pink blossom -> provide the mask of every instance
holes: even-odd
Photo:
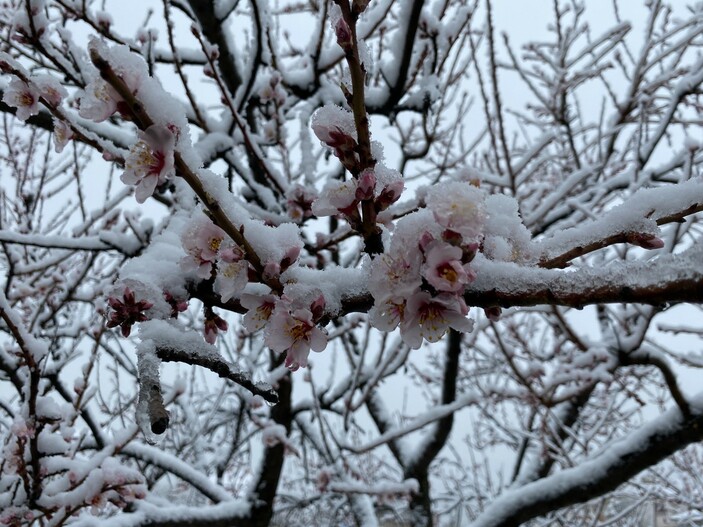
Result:
[[[315,134],[324,144],[333,149],[335,154],[347,169],[351,169],[357,164],[357,157],[355,151],[357,145],[356,138],[356,130],[352,113],[335,105],[327,105],[317,110],[313,115],[311,126]]]
[[[376,302],[369,312],[369,319],[373,327],[382,331],[390,332],[403,322],[406,304],[406,300],[401,297],[389,297],[384,300]]]
[[[157,185],[164,183],[167,179],[175,174],[174,167],[174,148],[175,138],[167,127],[152,125],[146,130],[139,133],[139,140],[132,148],[125,164],[126,168],[120,179],[125,183],[137,185],[135,195],[137,201],[142,204],[148,197],[152,195]]]
[[[79,113],[81,117],[97,122],[104,121],[117,111],[117,103],[122,100],[118,93],[107,82],[98,76],[86,86],[80,100]]]
[[[247,261],[243,259],[244,253],[239,247],[235,246],[234,248],[226,248],[221,251],[217,264],[217,275],[214,284],[214,290],[219,294],[223,302],[228,302],[231,298],[236,297],[243,291],[248,282],[248,276],[249,266]]]
[[[53,119],[54,125],[54,134],[53,136],[55,152],[61,153],[68,142],[73,138],[74,134],[72,129],[65,121],[55,118]]]
[[[459,292],[469,283],[475,278],[475,274],[461,263],[463,252],[461,248],[440,242],[434,242],[429,245],[423,275],[432,286],[439,291],[452,292]]]
[[[136,94],[144,81],[148,76],[144,61],[140,56],[134,54],[125,46],[108,47],[105,43],[93,37],[89,43],[90,53],[96,53],[110,62],[113,70],[132,94]],[[99,122],[108,118],[117,111],[124,108],[124,100],[112,86],[97,75],[85,88],[80,100],[79,114],[84,118]]]
[[[188,301],[184,299],[179,299],[175,297],[168,291],[164,291],[163,295],[165,300],[171,307],[170,315],[172,318],[176,318],[180,312],[184,312],[188,307]]]
[[[296,245],[288,248],[284,254],[282,258],[279,266],[280,268],[280,272],[285,272],[292,265],[296,262],[300,254],[300,247]]]
[[[468,241],[477,238],[482,232],[486,216],[483,191],[468,183],[455,181],[435,186],[428,190],[426,198],[427,207],[433,212],[436,221],[442,226],[460,234]]]
[[[187,271],[196,271],[196,276],[202,279],[206,279],[210,278],[213,263],[215,262],[218,252],[223,241],[226,237],[226,233],[219,227],[214,224],[208,219],[203,217],[192,228],[188,230],[182,235],[181,240],[184,248],[188,254],[181,262],[181,267]]]
[[[32,81],[39,91],[42,98],[49,104],[54,107],[58,107],[68,94],[66,90],[59,81],[59,80],[52,76],[43,74],[32,77]]]
[[[344,19],[340,17],[335,26],[335,31],[338,44],[344,51],[351,50],[352,44],[352,34],[349,26]]]
[[[318,139],[327,145],[333,147],[342,140],[342,136],[348,136],[354,143],[355,127],[353,114],[349,111],[342,108],[336,105],[328,104],[319,109],[312,115],[311,126]]]
[[[381,301],[391,297],[407,297],[416,291],[422,282],[420,274],[421,262],[421,253],[417,250],[408,250],[411,248],[402,248],[379,256],[374,259],[369,284],[369,289],[376,300]]]
[[[240,297],[240,302],[243,307],[247,309],[247,313],[243,316],[243,325],[248,331],[253,332],[263,328],[270,318],[276,304],[276,297],[270,294],[261,296],[250,294],[245,294]]]
[[[23,122],[31,116],[36,115],[39,111],[39,100],[40,94],[36,87],[30,85],[19,79],[15,78],[9,84],[4,93],[2,101],[12,107],[16,108],[16,117]]]
[[[293,372],[302,367],[306,367],[308,362],[308,356],[310,349],[318,352],[325,349],[327,342],[326,333],[314,324],[312,312],[307,309],[295,309],[292,313],[285,301],[278,301],[270,321],[265,339],[268,346],[273,350],[280,353],[286,352],[285,366]]]
[[[493,322],[497,322],[500,318],[502,311],[501,307],[495,306],[484,308],[484,312],[487,318]]]
[[[438,342],[450,327],[460,332],[470,332],[473,328],[473,322],[466,317],[468,309],[461,297],[444,293],[434,297],[424,291],[419,291],[408,299],[401,328],[401,335],[405,343],[414,348],[419,348],[423,338],[430,342]]]

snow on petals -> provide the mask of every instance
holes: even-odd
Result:
[[[61,103],[63,99],[67,97],[68,93],[59,80],[52,76],[43,74],[34,76],[31,80],[38,89],[41,96],[47,103],[54,107],[58,107]]]
[[[117,103],[121,99],[115,90],[105,81],[101,78],[97,77],[86,86],[83,94],[80,99],[79,115],[84,118],[97,122],[104,121],[117,111]]]
[[[476,238],[481,234],[486,217],[486,213],[484,201],[484,192],[468,183],[456,181],[435,186],[427,191],[426,200],[427,207],[432,211],[437,222],[445,228],[458,233],[468,241]]]
[[[135,196],[138,203],[143,203],[148,197],[152,195],[156,187],[164,182],[175,174],[174,167],[174,150],[175,138],[172,132],[166,127],[158,125],[152,125],[147,130],[139,132],[139,140],[131,149],[125,164],[126,168],[120,179],[126,184],[136,184]]]
[[[234,297],[238,297],[248,283],[248,275],[249,267],[248,263],[244,258],[244,252],[236,245],[233,247],[224,249],[220,251],[219,257],[217,263],[217,275],[214,284],[214,289],[220,296],[222,301],[226,302]]]

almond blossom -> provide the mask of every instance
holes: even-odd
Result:
[[[394,296],[401,296],[406,297],[413,293],[421,284],[420,270],[421,266],[421,254],[419,250],[403,252],[386,253],[377,257],[374,261],[369,282],[369,289],[377,301]]]
[[[423,271],[423,275],[432,286],[439,291],[452,292],[459,292],[469,283],[475,279],[475,275],[467,265],[462,264],[463,250],[459,247],[454,246],[441,242],[432,242],[428,248],[426,256],[426,260]]]
[[[68,94],[66,90],[56,78],[50,75],[39,75],[33,76],[32,81],[38,90],[42,98],[50,105],[57,108]]]
[[[284,299],[277,302],[269,323],[265,337],[266,343],[272,350],[281,353],[286,352],[285,366],[292,371],[307,367],[309,350],[319,352],[325,349],[327,342],[326,333],[315,324],[311,310],[305,308],[290,310],[288,304]]]
[[[248,310],[244,316],[242,323],[249,332],[253,332],[262,329],[270,318],[276,305],[276,297],[271,294],[262,295],[248,294],[242,294],[240,301],[241,305]]]
[[[85,87],[83,94],[80,98],[80,104],[79,113],[81,117],[97,122],[105,121],[117,111],[117,103],[121,98],[114,89],[105,81],[98,76]]]
[[[470,332],[473,328],[473,322],[467,318],[468,308],[461,297],[444,293],[434,297],[427,292],[421,291],[408,298],[401,329],[401,335],[405,343],[414,348],[419,348],[422,343],[423,338],[429,342],[438,342],[450,327],[461,332]]]
[[[206,313],[203,330],[205,341],[214,345],[217,339],[218,331],[226,332],[228,329],[228,325],[226,321],[212,311],[212,309],[206,309]]]
[[[237,246],[224,249],[220,252],[217,262],[217,275],[213,285],[214,289],[220,296],[222,301],[226,302],[233,298],[238,296],[244,289],[248,281],[249,264],[244,258],[244,252]]]
[[[74,134],[72,129],[68,123],[60,119],[55,118],[53,119],[54,125],[54,132],[53,136],[54,144],[54,148],[57,153],[61,153],[70,140],[73,138]]]
[[[39,111],[39,100],[40,94],[37,88],[19,79],[15,78],[9,84],[3,95],[2,101],[12,107],[16,108],[16,117],[24,122],[31,116],[36,115]]]
[[[312,204],[312,213],[319,217],[326,216],[336,215],[340,213],[348,213],[358,202],[356,197],[357,187],[357,182],[354,180],[343,181],[333,180],[326,184],[319,196]]]
[[[174,162],[174,152],[175,138],[172,132],[166,127],[158,125],[153,125],[139,133],[139,140],[131,149],[125,164],[125,171],[120,178],[124,183],[136,185],[135,196],[137,202],[142,203],[153,194],[156,187],[175,175]]]
[[[226,233],[219,227],[203,216],[192,227],[182,234],[181,239],[184,248],[188,254],[181,262],[181,268],[186,271],[194,271],[197,277],[203,279],[209,279],[211,274],[213,265],[217,257],[218,252],[223,241],[226,237]]]

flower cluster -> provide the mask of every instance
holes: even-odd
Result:
[[[48,75],[36,75],[29,77],[26,81],[19,78],[14,78],[9,84],[3,95],[2,101],[12,107],[16,108],[16,117],[24,122],[30,117],[39,113],[40,102],[40,98],[44,99],[44,103],[52,107],[58,107],[67,95],[65,88],[54,78]]]
[[[389,331],[399,327],[404,342],[415,349],[421,346],[423,339],[431,342],[437,342],[450,327],[463,332],[472,330],[472,322],[466,317],[468,310],[462,296],[464,289],[477,276],[469,264],[477,252],[486,216],[483,192],[467,183],[454,182],[435,187],[427,192],[425,209],[413,213],[400,220],[388,250],[374,260],[370,280],[370,289],[376,302],[369,315],[372,323],[378,329]]]

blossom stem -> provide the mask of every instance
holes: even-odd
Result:
[[[335,0],[336,4],[340,7],[344,21],[348,24],[351,35],[351,46],[345,48],[345,58],[349,68],[352,84],[351,104],[357,135],[358,152],[360,163],[358,174],[362,173],[365,169],[374,167],[377,161],[372,157],[369,124],[365,100],[365,82],[366,72],[360,60],[356,25],[359,13],[352,11],[348,0]],[[376,223],[376,211],[373,198],[361,201],[362,221],[359,229],[365,241],[365,251],[370,254],[379,254],[383,252],[383,246],[380,230]]]

